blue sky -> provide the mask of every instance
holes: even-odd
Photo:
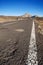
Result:
[[[7,15],[16,16],[14,15],[18,16],[16,15],[22,15],[26,13],[28,13],[32,15],[36,15],[43,16],[43,0],[0,0],[0,15]]]

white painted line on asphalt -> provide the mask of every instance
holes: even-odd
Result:
[[[24,29],[15,29],[15,31],[20,32],[24,32]]]
[[[38,65],[37,54],[37,48],[36,43],[35,30],[35,26],[34,22],[33,22],[31,34],[30,41],[29,49],[28,56],[26,63],[28,65]]]

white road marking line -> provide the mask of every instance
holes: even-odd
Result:
[[[24,32],[24,29],[15,29],[15,31],[20,32]]]
[[[37,56],[37,48],[36,43],[35,30],[35,26],[34,22],[33,22],[31,34],[30,42],[29,49],[28,56],[26,64],[29,65],[38,65]]]

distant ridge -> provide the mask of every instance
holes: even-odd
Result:
[[[34,18],[39,17],[43,17],[43,16],[33,15],[33,16],[28,13],[25,13],[25,14],[17,16],[18,15],[9,16],[11,15],[0,15],[0,17],[30,17]]]
[[[27,13],[26,13],[21,17],[31,17],[31,15]]]

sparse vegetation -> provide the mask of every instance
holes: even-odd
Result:
[[[0,16],[0,23],[8,21],[14,21],[18,19],[18,17],[14,16]]]
[[[2,16],[1,14],[0,19],[0,23],[11,21],[23,20],[29,18],[31,16],[29,14],[25,14],[21,16]]]
[[[42,34],[43,36],[43,17],[36,17],[35,20],[38,25],[38,33]]]

